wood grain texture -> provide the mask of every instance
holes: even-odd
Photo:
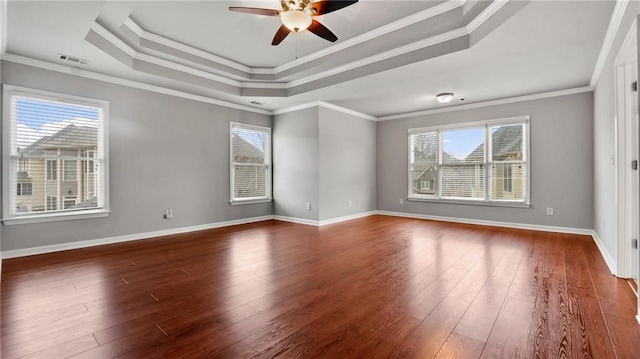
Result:
[[[640,326],[635,322],[636,298],[628,283],[611,275],[591,237],[380,216],[373,216],[320,228],[273,221],[15,259],[4,261],[0,290],[1,358],[366,358],[637,358],[640,351]]]

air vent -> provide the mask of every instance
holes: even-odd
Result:
[[[264,103],[256,101],[251,101],[250,104],[258,106],[264,106]]]
[[[89,63],[89,60],[76,57],[59,53],[57,57],[61,60],[79,64],[86,65]]]

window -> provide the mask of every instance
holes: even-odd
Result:
[[[231,163],[230,169],[231,187],[231,203],[251,203],[271,200],[271,132],[270,128],[235,123],[231,123],[230,145]]]
[[[501,165],[503,166],[503,190],[506,192],[512,192],[513,190],[513,183],[512,172],[513,174],[512,164],[509,163]]]
[[[57,160],[47,160],[46,175],[46,179],[49,181],[56,181],[57,179]]]
[[[409,130],[409,199],[430,200],[529,204],[528,137],[529,117],[520,117],[458,126],[416,129]]]
[[[63,207],[64,209],[68,209],[71,208],[77,204],[77,198],[75,197],[64,197],[63,203]]]
[[[106,155],[108,146],[108,102],[4,85],[4,97],[3,132],[10,134],[8,140],[3,142],[3,176],[8,180],[3,183],[3,220],[5,224],[30,223],[66,219],[106,216],[108,212],[108,164]],[[31,196],[27,203],[17,198],[27,195]]]
[[[33,190],[32,183],[18,183],[17,186],[17,196],[31,196],[33,192]]]
[[[57,197],[53,196],[47,196],[46,199],[46,211],[53,211],[57,210]]]
[[[77,161],[75,160],[65,160],[64,163],[64,181],[76,181],[77,167]]]

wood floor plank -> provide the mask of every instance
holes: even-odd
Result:
[[[457,359],[461,358],[470,359],[479,358],[486,343],[461,335],[456,333],[452,333],[438,353],[435,358],[438,359]]]
[[[276,221],[270,221],[77,250],[4,260],[0,291],[0,356],[10,359],[23,357],[72,358],[453,358],[635,358],[640,349],[640,327],[635,320],[636,297],[627,282],[612,276],[591,237],[376,215],[320,228]]]

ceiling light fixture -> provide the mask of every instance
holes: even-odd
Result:
[[[312,21],[312,16],[304,11],[298,10],[289,10],[281,13],[281,20],[284,25],[290,30],[295,32],[299,32],[305,30],[311,25]]]
[[[447,103],[452,101],[454,96],[454,94],[452,93],[441,93],[436,95],[436,100],[440,103]]]

